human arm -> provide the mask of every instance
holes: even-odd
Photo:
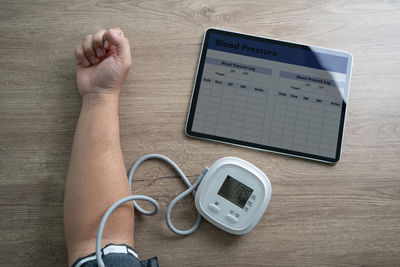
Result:
[[[77,70],[77,82],[79,91],[82,97],[82,106],[74,138],[66,184],[64,204],[64,221],[65,235],[68,251],[68,260],[70,266],[78,257],[82,257],[94,251],[96,235],[100,221],[105,211],[116,201],[130,194],[129,186],[120,146],[118,113],[119,91],[128,73],[131,63],[130,49],[129,42],[118,27],[107,30],[99,30],[93,35],[86,36],[82,44],[78,45],[75,50],[75,55],[78,61]],[[124,243],[133,247],[133,208],[130,202],[117,209],[110,217],[103,233],[103,245],[110,243]]]

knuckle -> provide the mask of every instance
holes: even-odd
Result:
[[[83,54],[83,50],[81,45],[76,45],[75,50],[74,48],[74,53],[77,58],[83,57],[82,56]]]
[[[80,52],[81,45],[76,45],[74,49],[74,53],[77,54]]]
[[[90,55],[94,54],[93,48],[92,45],[92,37],[88,37],[84,43],[83,45],[83,49],[86,54],[86,55]]]
[[[123,31],[119,28],[121,27],[115,26],[114,26],[110,28],[116,31],[122,32]]]
[[[86,35],[83,40],[83,43],[86,45],[91,42],[91,41],[93,37],[93,35]]]
[[[103,38],[99,37],[94,39],[93,40],[93,46],[96,47],[102,47],[103,43]]]
[[[95,36],[101,35],[105,30],[103,29],[98,29],[95,34]]]
[[[117,32],[123,37],[124,37],[123,31],[122,31],[120,27],[116,26],[109,28]]]
[[[95,33],[93,38],[94,42],[97,42],[102,41],[104,33],[105,33],[105,30],[103,29],[99,29],[101,30],[97,30],[96,33]]]

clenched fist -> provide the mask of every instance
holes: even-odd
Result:
[[[107,30],[102,29],[97,31],[94,35],[88,35],[84,38],[83,43],[76,46],[75,51],[75,56],[78,62],[77,67],[77,84],[81,96],[92,95],[119,94],[120,89],[129,71],[131,64],[130,46],[128,39],[124,35],[120,28],[114,27]]]

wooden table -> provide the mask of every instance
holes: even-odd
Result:
[[[267,212],[253,231],[241,237],[228,234],[204,221],[197,232],[183,239],[169,231],[164,221],[166,206],[185,187],[171,168],[157,161],[145,163],[135,177],[134,192],[153,196],[160,202],[161,212],[154,217],[136,216],[136,248],[142,258],[158,255],[161,266],[400,266],[400,4],[393,2],[323,1],[149,1],[28,1],[1,0],[0,8],[0,266],[61,266],[67,263],[63,232],[63,193],[73,135],[82,101],[76,89],[74,47],[86,35],[101,27],[120,26],[132,43],[133,66],[123,89],[120,104],[121,138],[126,168],[144,154],[161,153],[176,161],[193,182],[204,166],[224,156],[237,156],[254,163],[270,177],[274,194]],[[297,42],[349,51],[354,55],[354,64],[341,162],[333,166],[317,162],[189,138],[183,134],[203,32],[210,26]],[[190,226],[195,218],[192,198],[187,197],[177,205],[173,213],[173,220],[181,229]]]

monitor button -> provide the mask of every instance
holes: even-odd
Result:
[[[211,202],[208,206],[210,210],[214,212],[215,213],[219,213],[221,211],[219,207],[212,203]]]
[[[232,223],[236,223],[238,221],[237,218],[232,215],[229,214],[225,216],[226,220]]]

